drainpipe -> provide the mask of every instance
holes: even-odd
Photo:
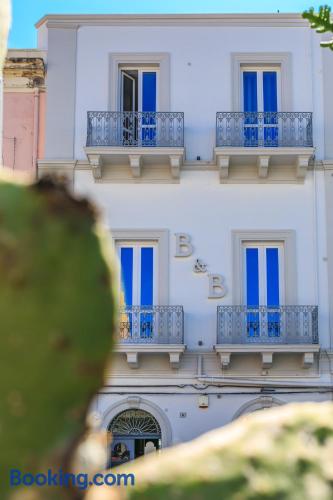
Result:
[[[199,378],[203,376],[203,358],[202,354],[198,354],[197,361],[197,378]]]
[[[34,104],[33,108],[34,112],[33,121],[33,150],[32,165],[35,176],[37,179],[37,168],[38,148],[39,126],[39,88],[35,88],[34,91]]]
[[[302,381],[278,379],[258,378],[239,377],[235,378],[229,377],[217,377],[202,376],[200,377],[196,377],[200,383],[235,387],[255,387],[294,388],[300,388],[315,389],[315,392],[321,389],[333,390],[331,382],[316,382],[316,380],[310,380]]]

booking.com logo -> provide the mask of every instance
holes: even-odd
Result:
[[[11,469],[10,474],[10,487],[27,486],[25,487],[33,486],[42,487],[51,486],[68,487],[72,486],[82,490],[84,490],[91,486],[134,486],[135,482],[135,474],[129,474],[97,473],[90,478],[87,473],[81,473],[75,474],[62,472],[61,468],[58,472],[54,473],[50,468],[44,473],[39,473],[33,474],[29,472],[25,473],[17,469]]]

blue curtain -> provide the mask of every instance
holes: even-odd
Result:
[[[279,306],[279,255],[278,248],[267,248],[266,251],[266,266],[267,288],[267,305],[269,311],[269,307],[275,307],[275,308]],[[272,337],[280,335],[280,312],[268,312],[268,335]]]
[[[247,303],[248,308],[251,309],[252,306],[255,311],[247,313],[247,333],[248,337],[256,337],[260,335],[259,320],[259,314],[256,310],[259,304],[259,260],[258,258],[259,254],[257,248],[246,248],[246,281]]]
[[[124,293],[125,305],[129,306],[133,305],[133,248],[127,247],[129,248],[123,247],[125,248],[121,248],[121,263],[122,281],[123,289]]]
[[[244,112],[258,112],[257,87],[257,72],[251,72],[245,71],[247,72],[243,72],[243,78],[244,100]]]
[[[265,146],[278,146],[278,127],[271,126],[276,124],[278,124],[277,116],[273,113],[277,112],[277,71],[267,71],[263,73],[263,90],[264,110],[267,114],[265,116],[264,124],[266,125],[264,128],[264,136]],[[268,113],[272,113],[271,115]]]
[[[145,247],[141,249],[141,306],[153,306],[153,260],[154,256],[152,247]],[[146,338],[151,338],[153,334],[153,315],[151,312],[147,312],[143,311],[141,314],[141,337]]]
[[[156,112],[156,72],[143,72],[142,77],[142,112]],[[143,146],[156,146],[156,119],[154,115],[145,115],[142,120],[142,138],[141,136]]]
[[[257,115],[252,113],[256,113],[258,110],[257,81],[257,72],[244,71],[243,74],[243,97],[244,101],[243,104],[245,114],[244,125],[244,146],[248,147],[257,146],[258,142],[258,128],[257,124],[258,122]]]
[[[268,72],[263,72],[263,84],[264,112],[277,112],[277,75],[276,71],[272,71]]]
[[[156,111],[156,72],[143,72],[142,77],[142,111],[152,111],[152,112]]]
[[[153,305],[153,247],[141,248],[141,305]]]

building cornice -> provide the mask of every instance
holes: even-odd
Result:
[[[46,15],[35,24],[36,28],[46,25],[49,28],[63,28],[76,29],[81,26],[150,26],[178,26],[235,26],[258,27],[262,26],[269,27],[309,27],[308,21],[302,18],[301,14],[291,13],[286,14],[276,13],[261,14],[148,14],[102,14],[92,15],[88,14],[76,15],[66,15],[52,14]]]
[[[7,58],[10,59],[22,59],[20,58],[29,59],[36,59],[40,58],[44,60],[45,61],[47,53],[45,50],[37,49],[33,49],[27,48],[29,49],[8,49],[7,52]]]

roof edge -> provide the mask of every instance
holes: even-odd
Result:
[[[231,14],[211,13],[209,14],[48,14],[42,17],[34,26],[38,29],[45,24],[49,27],[78,27],[84,25],[144,25],[155,24],[168,25],[187,24],[198,25],[202,24],[241,25],[247,24],[255,26],[262,25],[282,26],[295,25],[309,26],[308,21],[302,18],[301,13],[247,13]]]

